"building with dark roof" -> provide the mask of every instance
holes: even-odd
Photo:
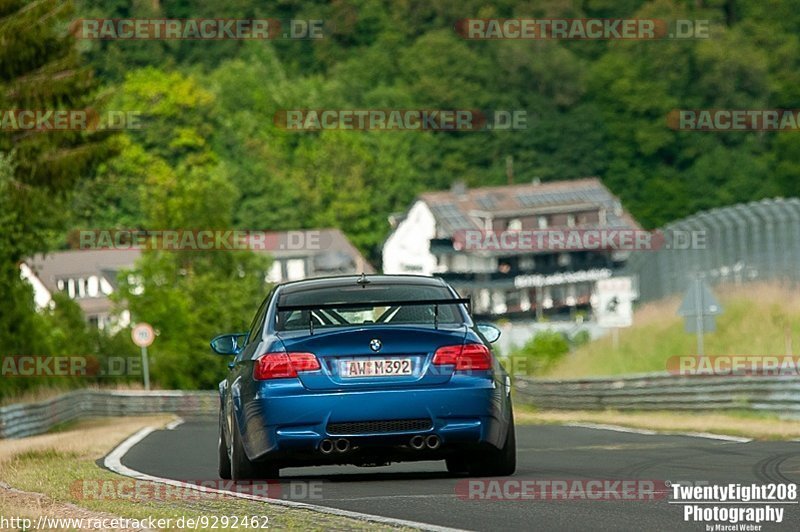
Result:
[[[568,239],[640,230],[638,223],[624,210],[619,200],[597,178],[489,187],[470,189],[459,183],[448,190],[421,194],[405,214],[390,218],[393,229],[383,248],[383,273],[410,273],[440,276],[452,284],[462,295],[472,297],[475,313],[489,315],[544,315],[589,308],[595,281],[611,276],[623,266],[630,251],[602,244],[588,245],[568,243]]]
[[[53,293],[64,292],[80,306],[88,322],[101,329],[124,327],[130,323],[130,315],[123,308],[116,319],[109,296],[117,289],[119,272],[133,268],[141,253],[139,249],[94,249],[61,251],[30,257],[20,264],[21,275],[33,286],[36,307],[43,308],[51,304]],[[269,232],[262,240],[269,243],[265,247],[252,245],[255,252],[268,254],[272,259],[270,270],[265,273],[265,282],[280,282],[332,275],[345,274],[374,273],[374,269],[338,228]]]
[[[40,309],[51,304],[53,293],[62,292],[78,303],[87,321],[100,329],[128,326],[130,319],[128,312],[123,310],[118,321],[114,321],[112,309],[113,305],[109,297],[118,287],[118,274],[123,270],[132,268],[140,253],[138,249],[118,250],[114,249],[71,250],[36,255],[24,261],[20,266],[22,275],[33,286],[35,302]]]
[[[274,259],[266,279],[271,282],[280,282],[332,275],[367,273],[375,273],[374,268],[362,255],[341,230],[336,228],[277,232],[275,239],[267,239],[277,244],[265,251]]]

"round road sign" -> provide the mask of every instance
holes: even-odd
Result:
[[[140,347],[148,347],[153,343],[155,335],[152,326],[146,323],[139,323],[132,329],[131,336],[134,343]]]

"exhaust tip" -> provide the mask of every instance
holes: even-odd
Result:
[[[324,454],[329,454],[334,451],[334,446],[333,442],[329,439],[324,439],[319,445],[319,450]]]
[[[425,440],[423,436],[419,435],[415,435],[410,439],[409,444],[412,448],[416,450],[422,450],[425,446]]]
[[[339,438],[341,439],[336,440],[335,445],[336,450],[341,453],[348,451],[350,448],[350,441],[344,438]]]
[[[427,447],[432,450],[437,449],[441,446],[441,440],[438,435],[429,435],[425,440]]]

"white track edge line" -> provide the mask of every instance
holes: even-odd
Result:
[[[748,443],[754,440],[751,438],[727,435],[713,433],[701,432],[687,432],[680,434],[686,436],[726,441],[740,443]]]
[[[655,431],[646,429],[640,429],[608,424],[601,424],[585,422],[573,422],[565,424],[565,426],[580,428],[584,428],[629,433],[649,435],[654,435],[659,434]]]
[[[577,422],[563,424],[566,426],[581,428],[585,428],[648,435],[657,435],[680,436],[692,437],[709,439],[740,443],[748,443],[754,440],[750,438],[703,432],[682,432],[658,431],[647,429],[640,429],[627,427],[618,425]]]
[[[165,428],[167,430],[173,430],[184,423],[185,421],[182,417],[177,417],[176,419],[166,425]]]
[[[104,466],[110,470],[124,476],[146,481],[175,486],[207,493],[213,493],[288,507],[307,510],[376,523],[415,528],[435,532],[460,532],[463,530],[418,522],[363,513],[306,503],[276,499],[243,493],[233,492],[154,476],[134,470],[122,464],[121,460],[131,448],[157,429],[153,427],[146,427],[133,434],[111,451],[104,459]]]

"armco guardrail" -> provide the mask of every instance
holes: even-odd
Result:
[[[175,413],[179,415],[214,415],[218,410],[219,399],[216,391],[113,391],[81,390],[63,394],[52,399],[34,403],[18,404],[0,407],[0,438],[18,438],[42,433],[61,423],[85,417],[138,415],[158,413]]]
[[[800,379],[795,377],[731,376],[675,376],[668,373],[653,373],[619,377],[593,378],[566,380],[537,379],[521,377],[515,378],[515,402],[548,409],[681,410],[685,411],[722,410],[746,410],[769,411],[787,416],[800,417]],[[0,407],[0,438],[18,438],[42,433],[59,424],[84,417],[137,415],[159,413],[175,413],[179,415],[216,415],[218,408],[218,396],[216,391],[112,391],[82,390],[67,393],[46,401]]]
[[[522,378],[515,378],[515,401],[547,409],[681,410],[688,411],[729,410],[745,410],[768,411],[795,417],[800,416],[800,379],[792,377],[737,376],[675,376],[666,372],[621,377],[591,378],[567,380],[557,380]]]

